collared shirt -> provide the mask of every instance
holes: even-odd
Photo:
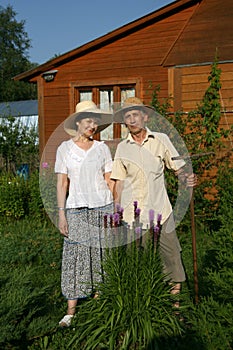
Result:
[[[162,133],[152,132],[148,129],[146,137],[142,144],[136,143],[130,133],[126,139],[119,143],[115,156],[112,169],[111,178],[117,180],[124,180],[124,185],[121,197],[121,205],[124,209],[124,220],[131,225],[134,220],[134,201],[138,201],[138,206],[141,210],[140,217],[140,221],[145,229],[149,223],[149,210],[153,208],[155,215],[155,221],[158,214],[162,214],[162,223],[170,216],[172,209],[167,193],[164,175],[164,171],[165,167],[176,171],[186,164],[183,160],[173,160],[171,158],[179,155],[177,151],[167,135]]]
[[[77,146],[73,140],[64,141],[58,148],[56,156],[55,169],[55,173],[60,173],[67,174],[70,181],[69,188],[69,194],[66,203],[66,208],[78,208],[83,207],[94,208],[104,206],[113,202],[113,200],[111,191],[110,191],[104,178],[104,173],[111,172],[112,166],[112,159],[110,151],[108,147],[105,143],[94,140],[92,147],[86,151]]]

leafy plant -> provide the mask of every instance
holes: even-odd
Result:
[[[45,223],[42,226],[39,221],[27,220],[23,220],[15,222],[1,222],[0,228],[1,234],[1,246],[5,248],[0,250],[0,262],[1,266],[0,279],[0,321],[1,325],[0,344],[1,348],[25,349],[30,340],[46,334],[48,331],[52,332],[56,324],[56,318],[53,316],[61,302],[59,281],[60,276],[61,241],[59,235],[55,229]]]
[[[106,259],[104,263],[104,283],[97,287],[99,291],[99,298],[95,300],[89,300],[85,304],[81,305],[78,311],[77,332],[68,346],[78,347],[84,350],[97,349],[158,349],[158,343],[161,336],[170,336],[181,333],[181,329],[174,313],[172,313],[172,299],[169,285],[165,284],[159,255],[154,253],[151,242],[142,250],[137,247],[136,243],[132,243],[129,247],[120,247],[112,249],[107,252]]]
[[[26,197],[28,196],[27,188],[25,184],[25,180],[23,178],[17,177],[7,174],[1,175],[0,180],[0,216],[11,217],[17,219],[24,217],[28,210]]]

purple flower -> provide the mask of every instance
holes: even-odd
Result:
[[[156,225],[154,228],[154,242],[157,242],[160,231],[160,226]]]
[[[120,217],[119,213],[114,213],[113,218],[114,222],[114,226],[118,226],[120,221]]]
[[[160,214],[158,214],[157,218],[157,222],[160,226],[160,223],[162,219],[162,215]]]
[[[139,226],[140,227],[136,227],[135,230],[136,238],[139,238],[141,234],[141,227]]]
[[[107,222],[108,214],[104,214],[104,218],[103,216],[104,220],[104,228],[107,228]]]
[[[135,212],[135,216],[138,217],[140,216],[141,209],[140,208],[136,208]]]
[[[120,219],[121,221],[123,219],[123,215],[124,209],[121,207],[119,211]]]
[[[50,165],[46,162],[42,162],[42,167],[43,169],[47,169],[49,166]]]
[[[113,214],[111,214],[109,215],[110,221],[110,226],[112,229],[113,225]]]
[[[121,207],[119,203],[117,203],[116,206],[116,211],[119,212],[120,212]]]
[[[136,201],[134,201],[133,204],[135,208],[136,209],[138,205],[138,202]]]
[[[149,211],[149,222],[153,222],[154,220],[154,211],[155,210],[151,209]]]

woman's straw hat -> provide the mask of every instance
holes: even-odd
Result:
[[[77,127],[76,122],[82,119],[87,118],[94,117],[99,119],[99,124],[96,133],[97,133],[103,130],[109,126],[112,122],[112,113],[108,111],[105,111],[97,107],[97,105],[92,101],[82,101],[77,104],[75,113],[71,114],[64,122],[64,128],[65,132],[72,136],[75,136],[77,131]]]
[[[114,122],[119,123],[124,123],[124,116],[127,111],[136,109],[137,110],[141,110],[145,112],[149,117],[154,115],[157,113],[152,106],[144,105],[140,98],[134,97],[129,97],[124,101],[122,106],[114,113]]]

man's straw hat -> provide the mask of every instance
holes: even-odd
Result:
[[[77,104],[75,113],[71,114],[64,122],[64,128],[65,132],[72,136],[76,136],[77,127],[76,122],[82,119],[87,118],[91,118],[91,117],[100,119],[99,120],[99,124],[96,133],[97,133],[103,130],[110,125],[111,125],[112,121],[112,113],[108,111],[105,111],[97,107],[97,105],[92,101],[82,101]]]
[[[149,117],[156,114],[157,113],[152,106],[144,105],[142,101],[137,97],[128,97],[123,103],[123,104],[120,109],[115,112],[114,115],[114,122],[119,123],[124,123],[124,116],[127,111],[136,109],[137,110],[141,110],[145,112]]]

